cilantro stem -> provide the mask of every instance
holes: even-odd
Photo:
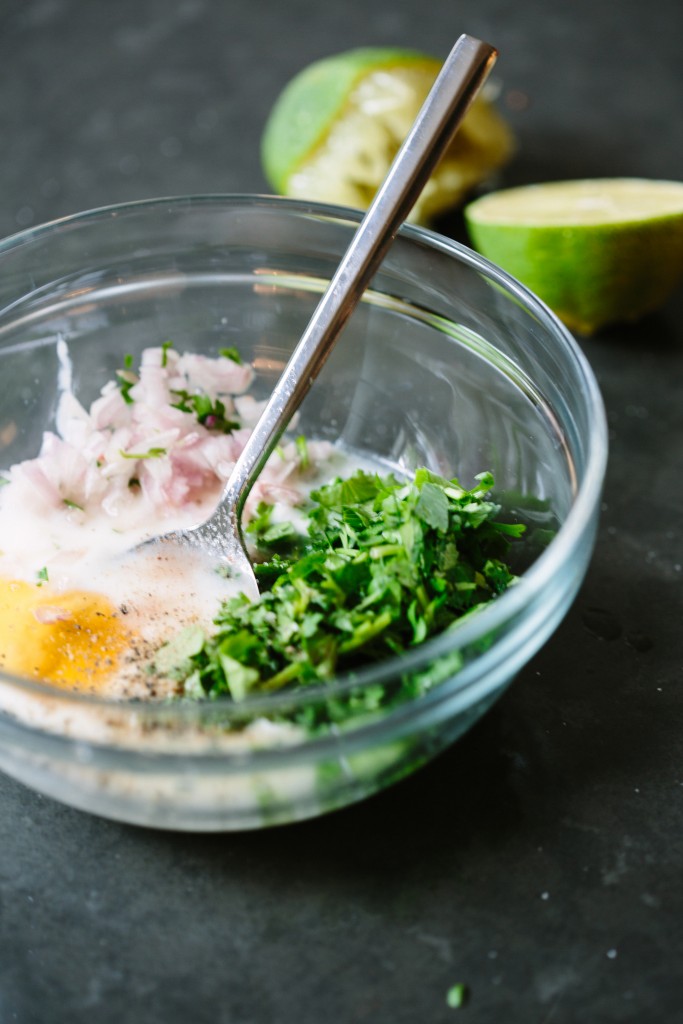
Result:
[[[127,452],[122,449],[119,450],[119,454],[125,459],[138,460],[161,457],[167,454],[167,449],[162,447],[152,447],[146,452],[141,453]]]
[[[363,625],[359,626],[352,638],[339,644],[339,649],[340,653],[347,653],[356,649],[364,644],[384,631],[393,622],[393,615],[388,611],[377,616],[374,620],[367,620]]]

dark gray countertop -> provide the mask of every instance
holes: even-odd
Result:
[[[316,821],[258,833],[207,836],[177,835],[122,826],[69,809],[0,776],[0,1023],[213,1024],[443,1022],[674,1022],[683,1020],[683,638],[682,623],[683,295],[680,291],[658,315],[582,343],[602,386],[611,428],[611,454],[598,547],[586,582],[564,624],[481,724],[431,766],[370,801]],[[500,48],[501,99],[521,145],[504,183],[595,175],[680,178],[683,161],[681,41],[683,10],[677,0],[555,3],[491,0],[374,0],[327,4],[305,0],[116,0],[5,0],[0,10],[0,235],[81,209],[160,194],[264,191],[257,146],[267,111],[284,82],[304,64],[326,53],[365,44],[409,44],[443,56],[461,30],[486,38]],[[449,1009],[445,993],[461,981],[471,993],[464,1010]],[[509,109],[510,91],[529,98],[524,110]]]

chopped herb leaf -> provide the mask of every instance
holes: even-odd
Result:
[[[85,509],[81,505],[68,499],[63,499],[63,503],[67,508],[82,511]]]
[[[36,576],[39,587],[44,582],[48,582],[49,580],[48,571],[46,567],[43,567],[37,571]]]
[[[261,501],[257,506],[256,512],[252,516],[246,528],[246,532],[259,536],[263,534],[269,527],[273,508],[271,504]]]
[[[177,401],[172,403],[173,407],[195,416],[200,424],[204,425],[208,429],[219,431],[223,433],[229,433],[240,427],[240,423],[227,417],[225,404],[219,399],[212,400],[209,396],[203,393],[197,393],[193,394],[184,389],[178,390],[173,389],[172,394],[176,395]]]
[[[127,452],[122,449],[119,449],[119,453],[123,458],[135,460],[139,460],[162,457],[167,454],[167,449],[162,447],[151,447],[148,451],[140,453]]]
[[[228,564],[220,564],[215,567],[215,573],[220,577],[227,579],[229,579],[233,577],[235,570]]]
[[[164,368],[167,366],[168,358],[168,350],[173,347],[173,341],[165,341],[161,347],[162,351],[161,358],[161,367]]]
[[[116,371],[116,376],[121,395],[126,404],[133,404],[134,399],[130,394],[131,389],[138,381],[138,376],[129,369],[130,364],[129,360],[133,357],[125,356],[126,369]]]
[[[453,986],[448,990],[446,998],[447,1005],[451,1008],[462,1008],[466,1003],[468,996],[468,987],[464,984],[460,983]]]
[[[203,629],[195,623],[183,629],[167,643],[162,646],[156,654],[155,666],[159,672],[170,673],[180,670],[189,663],[190,659],[201,651],[205,637]]]
[[[425,482],[422,487],[416,507],[416,513],[422,520],[442,533],[448,529],[449,521],[449,499],[444,490],[440,487],[433,483]]]
[[[310,461],[307,443],[305,436],[299,435],[295,441],[296,449],[299,456],[300,465],[302,469],[306,469],[309,465]]]
[[[183,690],[183,695],[187,698],[194,700],[200,700],[206,698],[206,693],[202,686],[199,672],[194,672],[189,678],[185,680]],[[153,671],[153,666],[148,667]]]
[[[271,525],[262,535],[261,538],[262,543],[268,546],[273,547],[277,546],[284,540],[292,540],[296,535],[295,528],[291,522],[285,521]]]
[[[219,355],[232,361],[241,366],[243,362],[241,355],[236,347],[228,347],[219,349]]]

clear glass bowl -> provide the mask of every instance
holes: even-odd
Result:
[[[301,410],[300,430],[406,470],[422,465],[469,483],[481,470],[492,470],[500,504],[530,524],[521,554],[519,584],[456,629],[398,657],[322,687],[230,705],[222,700],[167,704],[108,702],[5,676],[0,678],[0,769],[54,798],[104,816],[156,827],[198,830],[244,829],[306,818],[358,800],[410,773],[460,736],[486,711],[557,626],[577,592],[593,549],[607,450],[604,410],[593,374],[572,338],[545,306],[517,282],[463,246],[426,230],[404,228]],[[257,196],[200,196],[145,202],[87,212],[18,234],[0,243],[0,467],[36,455],[44,431],[54,426],[58,374],[57,341],[66,340],[74,363],[74,389],[84,404],[92,401],[128,355],[172,338],[176,348],[215,354],[219,347],[236,345],[257,371],[256,392],[265,396],[273,386],[361,217],[347,209]],[[429,671],[434,685],[426,695],[403,703],[386,699],[377,707],[315,732],[291,728],[284,738],[272,722],[290,711],[337,700],[352,708],[354,695],[374,685],[387,697],[398,679]]]

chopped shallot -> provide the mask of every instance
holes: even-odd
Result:
[[[245,393],[255,377],[252,367],[222,355],[214,358],[194,353],[181,354],[168,346],[145,349],[142,353],[139,372],[127,368],[119,373],[118,380],[107,383],[89,409],[85,409],[69,388],[62,393],[56,419],[56,432],[45,432],[39,457],[13,466],[9,472],[12,488],[4,488],[7,500],[24,501],[34,510],[65,508],[75,514],[103,513],[115,521],[158,521],[217,499],[266,403]],[[273,455],[259,477],[244,511],[247,517],[260,501],[279,502],[293,507],[302,504],[307,494],[306,482],[334,452],[331,445],[321,442],[309,442],[305,461],[291,441]],[[208,404],[210,415],[199,414]]]

